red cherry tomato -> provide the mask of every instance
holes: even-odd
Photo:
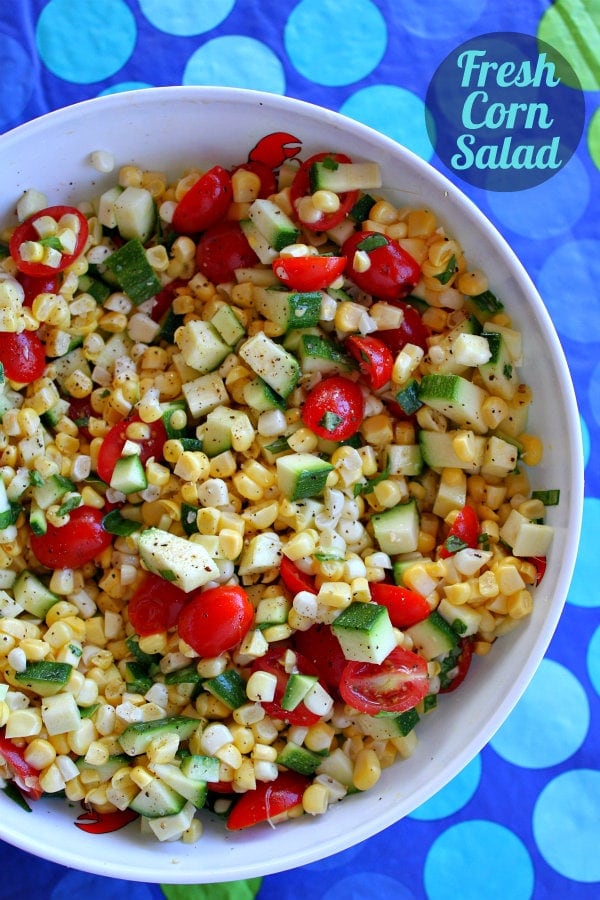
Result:
[[[74,823],[76,827],[87,833],[94,834],[102,834],[111,833],[121,829],[131,822],[138,818],[138,814],[133,810],[127,808],[122,810],[117,809],[110,812],[100,812],[96,810],[88,809],[83,813],[79,815]]]
[[[141,636],[149,635],[168,630],[177,624],[180,613],[189,599],[189,595],[175,585],[152,573],[147,573],[129,601],[128,610],[129,619],[137,634]]]
[[[384,235],[366,231],[360,231],[352,234],[344,243],[341,251],[344,256],[348,257],[349,262],[346,272],[347,277],[362,290],[382,300],[396,301],[408,296],[420,279],[420,267],[414,259],[397,241]],[[352,264],[356,250],[364,250],[368,253],[371,265],[364,271],[357,271]]]
[[[403,712],[414,707],[425,697],[429,690],[429,680],[427,662],[423,657],[412,651],[397,647],[379,664],[349,661],[345,666],[340,683],[340,693],[347,704],[358,711],[372,715],[382,711],[393,712]]]
[[[8,766],[11,771],[14,783],[32,800],[39,800],[43,793],[39,778],[39,771],[24,759],[24,749],[16,746],[13,741],[5,737],[5,728],[0,730],[0,756]]]
[[[394,359],[390,350],[383,341],[374,336],[351,335],[344,342],[345,347],[356,361],[370,388],[375,391],[382,387],[390,381],[392,374]]]
[[[529,561],[535,566],[537,575],[536,576],[536,585],[539,585],[545,573],[547,566],[547,560],[545,556],[538,556],[534,557],[530,557]]]
[[[202,657],[215,657],[237,646],[249,630],[254,614],[254,609],[244,588],[233,585],[224,585],[194,593],[180,613],[177,625],[180,637]]]
[[[136,413],[115,424],[104,437],[98,453],[97,466],[97,475],[109,485],[117,460],[121,457],[123,448],[127,439],[126,433],[129,424],[142,421]],[[162,449],[167,438],[166,431],[162,420],[158,420],[149,425],[150,431],[150,436],[142,441],[138,441],[141,447],[140,458],[144,464],[152,457],[159,459],[162,453]]]
[[[378,604],[384,606],[388,609],[391,622],[393,626],[400,629],[407,628],[425,619],[430,614],[431,610],[426,600],[422,595],[403,586],[379,582],[370,584],[370,592],[372,600]]]
[[[301,291],[315,291],[327,288],[342,274],[346,264],[346,258],[333,256],[309,256],[305,257],[281,257],[273,261],[272,266],[274,272],[278,279],[291,289]]]
[[[172,226],[175,231],[181,234],[194,234],[205,230],[223,219],[232,201],[233,194],[230,175],[223,167],[216,165],[201,176],[184,195],[178,203],[175,209],[172,221]]]
[[[22,384],[29,384],[42,376],[46,366],[45,348],[36,332],[30,331],[24,331],[19,333],[7,332],[0,332],[0,361],[4,368],[4,375],[12,381]]]
[[[170,309],[174,300],[177,295],[177,289],[188,283],[183,279],[173,279],[155,295],[151,315],[152,319],[156,322],[160,322]]]
[[[237,222],[226,220],[215,225],[205,231],[198,242],[196,253],[196,260],[198,267],[208,280],[216,284],[234,280],[235,276],[235,269],[255,265],[258,259]]]
[[[74,207],[63,205],[57,205],[40,210],[29,217],[15,229],[10,239],[9,248],[11,256],[20,272],[36,277],[44,277],[54,275],[63,270],[76,260],[83,250],[87,242],[89,231],[87,218]],[[20,253],[21,245],[27,241],[39,241],[40,239],[33,223],[42,216],[49,216],[58,222],[62,216],[67,214],[77,216],[79,227],[75,247],[72,253],[62,253],[58,266],[52,266],[39,262],[33,262],[22,259]]]
[[[94,416],[95,414],[91,404],[91,398],[88,396],[83,398],[69,398],[69,407],[68,416],[78,427],[80,436],[84,437],[88,440],[92,441],[92,436],[87,426],[89,421],[90,416]]]
[[[311,780],[293,771],[280,771],[276,781],[259,783],[255,789],[248,791],[240,796],[229,815],[226,826],[228,830],[240,830],[266,821],[270,821],[297,806],[301,803],[303,794]]]
[[[327,689],[329,693],[337,697],[342,673],[347,661],[344,656],[339,642],[333,633],[329,625],[322,623],[317,623],[305,631],[297,631],[294,636],[294,646],[307,660],[315,666],[319,679]]]
[[[459,550],[467,547],[474,548],[478,548],[479,526],[479,522],[476,514],[472,507],[468,506],[464,506],[457,514],[451,526],[447,537],[439,552],[441,557],[446,558],[454,554]]]
[[[59,528],[48,523],[46,534],[40,535],[30,534],[30,547],[40,563],[50,569],[79,568],[92,560],[104,550],[112,544],[113,536],[103,528],[102,521],[105,511],[86,506],[81,506],[70,513],[69,521]]]
[[[472,640],[468,638],[464,638],[461,642],[460,648],[460,654],[457,661],[456,668],[456,673],[446,685],[440,688],[440,693],[446,693],[454,691],[464,680],[469,670],[472,659],[473,651],[472,646]]]
[[[18,280],[22,287],[25,293],[24,302],[24,306],[31,307],[34,299],[41,293],[57,293],[59,286],[59,280],[56,273],[52,273],[42,277],[36,277],[20,272],[18,275]]]
[[[263,701],[261,704],[268,716],[285,721],[293,725],[312,725],[319,721],[320,716],[306,708],[303,701],[292,710],[286,710],[282,708],[281,703],[289,676],[281,661],[286,648],[281,646],[271,646],[266,654],[255,660],[252,666],[252,671],[266,671],[276,676],[277,684],[273,701]],[[310,675],[319,675],[316,667],[298,651],[296,657],[297,668],[300,673]]]
[[[323,152],[312,156],[301,165],[293,180],[290,190],[290,197],[293,208],[300,198],[311,194],[310,172],[313,163],[322,161],[328,158],[340,163],[348,163],[352,160],[344,154]],[[328,231],[344,220],[356,202],[358,195],[358,191],[349,191],[339,195],[340,205],[337,211],[329,214],[323,213],[316,221],[308,223],[302,222],[303,226],[313,231]]]
[[[301,571],[294,562],[284,555],[281,560],[280,567],[280,576],[285,586],[293,596],[302,591],[306,591],[316,595],[318,592],[315,586],[314,581],[310,576]]]
[[[403,309],[404,318],[400,328],[388,329],[376,332],[372,335],[386,344],[395,357],[409,342],[427,351],[429,346],[428,339],[431,333],[429,328],[423,322],[421,316],[416,308],[404,302],[396,304]]]
[[[259,177],[261,184],[260,190],[258,196],[264,200],[276,192],[277,188],[277,181],[274,171],[265,163],[258,160],[251,160],[235,167],[232,174],[239,170],[245,170],[253,173]]]
[[[308,393],[302,412],[302,418],[306,426],[320,437],[335,441],[345,440],[357,432],[362,422],[364,414],[364,399],[360,386],[347,378],[338,375],[325,378],[321,381]]]

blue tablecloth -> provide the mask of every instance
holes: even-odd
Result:
[[[304,894],[329,900],[355,897],[481,900],[485,898],[597,898],[600,888],[600,632],[597,548],[600,519],[599,443],[600,439],[600,127],[599,0],[426,0],[294,0],[290,3],[255,0],[24,0],[0,8],[0,127],[2,131],[58,107],[103,93],[150,85],[217,84],[259,89],[313,101],[376,127],[439,167],[476,201],[512,245],[537,284],[553,318],[570,363],[580,407],[586,459],[585,521],[575,576],[560,625],[537,675],[507,723],[473,762],[442,791],[408,818],[355,848],[299,870],[263,878],[259,900],[283,900]],[[436,67],[448,53],[470,37],[500,30],[540,36],[563,52],[578,73],[585,96],[586,118],[583,136],[570,163],[539,187],[519,192],[483,192],[447,171],[435,157],[425,129],[424,97]],[[1,900],[39,894],[57,900],[69,897],[140,900],[165,896],[161,886],[121,882],[64,869],[2,844]],[[177,898],[200,897],[197,887],[178,887]]]

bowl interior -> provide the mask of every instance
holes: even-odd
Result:
[[[457,693],[444,696],[436,711],[418,725],[419,745],[413,757],[386,770],[376,788],[336,805],[324,816],[270,829],[266,826],[238,834],[226,834],[221,822],[206,819],[203,837],[198,845],[162,844],[139,836],[137,824],[103,837],[85,834],[72,824],[80,811],[58,799],[40,801],[29,815],[0,794],[0,836],[25,850],[68,866],[126,879],[172,883],[206,883],[262,875],[299,866],[352,846],[408,814],[454,777],[495,733],[524,691],[549,643],[564,604],[576,554],[582,507],[582,456],[578,416],[571,382],[561,347],[544,306],[513,252],[475,206],[450,182],[410,152],[360,124],[311,105],[275,95],[228,89],[179,87],[146,90],[104,97],[44,116],[0,138],[0,220],[7,222],[22,191],[32,187],[46,193],[51,202],[77,202],[109,185],[115,176],[99,174],[88,161],[93,150],[113,152],[117,166],[131,162],[175,176],[192,163],[232,165],[243,161],[262,135],[283,131],[302,141],[302,156],[325,149],[380,162],[385,187],[393,202],[430,206],[462,244],[471,263],[486,270],[491,285],[525,334],[524,380],[533,388],[534,398],[529,429],[545,439],[545,459],[532,475],[534,487],[560,488],[561,504],[549,510],[548,522],[556,528],[546,576],[537,591],[533,614],[525,624],[498,642],[487,657],[476,660],[477,675],[466,682]]]

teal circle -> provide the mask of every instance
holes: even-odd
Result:
[[[152,87],[150,83],[135,81],[124,81],[110,86],[106,88],[99,93],[99,96],[109,95],[124,92]]]
[[[594,539],[580,541],[572,579],[567,598],[567,603],[573,606],[585,608],[595,608],[600,607],[600,592],[595,588],[598,572],[598,554]],[[586,497],[583,504],[582,534],[591,536],[599,533],[600,525],[600,498]]]
[[[428,137],[425,122],[424,103],[416,94],[409,90],[391,85],[376,85],[355,91],[340,108],[341,113],[386,135],[428,161],[434,154]]]
[[[487,196],[490,207],[497,219],[514,232],[530,239],[543,240],[569,232],[576,223],[583,217],[590,199],[591,189],[590,180],[585,168],[578,158],[572,157],[568,164],[548,180],[534,187],[514,193],[490,191]]]
[[[589,729],[590,717],[589,704],[585,690],[575,675],[562,665],[549,659],[544,659],[525,692],[511,714],[492,739],[490,744],[497,754],[510,763],[528,769],[539,769],[559,764],[574,754],[583,744]]]
[[[581,416],[582,447],[583,455],[584,465],[586,468],[590,460],[591,448],[590,432],[586,420]]]
[[[589,678],[597,694],[600,695],[600,626],[598,626],[591,639],[588,646],[586,661]]]
[[[0,32],[0,78],[5,86],[10,85],[10,103],[0,105],[0,128],[4,127],[17,120],[25,108],[31,96],[35,80],[35,72],[30,56],[21,44],[8,35]]]
[[[585,238],[564,241],[548,255],[536,279],[538,289],[559,334],[579,343],[588,344],[600,333],[600,304],[588,302],[565,303],[565,273],[568,273],[569,295],[574,298],[595,298],[600,280],[600,240]]]
[[[135,47],[137,36],[137,26],[132,12],[123,0],[105,0],[101,3],[74,4],[71,0],[49,0],[40,14],[36,29],[36,42],[39,55],[42,61],[52,73],[64,80],[80,84],[87,84],[105,79],[123,67],[130,57]]]
[[[401,18],[402,28],[411,33],[430,40],[437,38],[447,41],[454,35],[459,35],[465,33],[470,25],[478,20],[487,6],[487,0],[470,0],[469,4],[461,0],[428,0],[426,8],[421,0],[402,0]]]
[[[235,4],[235,0],[196,0],[192,2],[188,0],[171,0],[167,3],[163,0],[139,0],[141,12],[155,28],[168,34],[179,36],[190,36],[204,33],[220,25],[231,12]]]
[[[285,93],[285,76],[281,62],[271,49],[260,41],[241,35],[229,35],[216,38],[205,43],[192,54],[186,63],[182,83],[189,85],[209,85],[252,89],[281,94]]]
[[[429,849],[424,866],[424,884],[428,900],[447,900],[454,897],[464,900],[506,900],[507,896],[514,900],[529,900],[532,895],[534,880],[533,864],[528,852],[520,838],[504,826],[486,820],[469,820],[450,827],[439,836]]]
[[[535,805],[532,818],[534,838],[540,853],[548,865],[566,878],[585,883],[600,882],[600,814],[600,771],[589,769],[574,769],[561,774],[547,784],[540,794]]]
[[[479,785],[481,778],[481,758],[478,754],[468,765],[443,788],[407,817],[423,821],[430,821],[444,818],[453,815],[463,808],[471,800]]]
[[[387,875],[372,871],[356,872],[339,880],[324,892],[319,894],[321,900],[350,900],[363,897],[376,898],[376,900],[415,900],[415,894],[398,880]]]
[[[385,19],[371,0],[300,0],[287,19],[284,30],[284,45],[292,65],[306,78],[315,83],[328,86],[338,86],[357,82],[371,73],[381,61],[386,50],[388,33]]]

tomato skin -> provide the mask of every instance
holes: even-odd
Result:
[[[346,154],[322,152],[312,156],[302,163],[290,187],[290,198],[293,208],[300,198],[310,195],[311,191],[310,178],[310,172],[312,164],[328,158],[340,163],[348,163],[352,161]],[[334,227],[342,222],[355,204],[358,197],[358,191],[350,191],[339,195],[340,207],[335,213],[323,214],[314,222],[302,222],[303,226],[312,231],[326,231]]]
[[[302,418],[305,425],[320,437],[335,441],[345,440],[355,434],[360,427],[364,416],[364,399],[360,386],[346,377],[334,375],[322,379],[307,395],[302,412]]]
[[[276,780],[271,782],[260,782],[255,789],[248,791],[240,796],[229,815],[226,826],[228,830],[240,830],[272,819],[300,804],[302,800],[303,793],[310,783],[309,778],[290,770],[280,772]]]
[[[149,571],[136,589],[128,604],[128,613],[130,622],[138,635],[144,636],[168,630],[177,624],[181,611],[190,598],[182,589]]]
[[[100,553],[112,544],[113,536],[103,528],[102,521],[105,511],[86,506],[80,506],[69,514],[69,521],[59,528],[48,523],[46,534],[42,535],[30,534],[30,546],[38,561],[49,569],[78,568],[93,560]]]
[[[232,174],[239,170],[243,170],[251,172],[259,177],[261,185],[258,197],[264,200],[277,191],[277,182],[275,174],[272,168],[264,162],[257,160],[249,160],[248,162],[237,165],[233,170]]]
[[[183,279],[174,279],[164,286],[155,296],[151,314],[151,318],[156,322],[160,322],[170,309],[174,300],[177,295],[177,289],[182,286],[188,283]]]
[[[233,194],[230,175],[223,167],[216,165],[201,176],[184,195],[178,203],[175,209],[172,221],[172,228],[180,234],[193,234],[203,231],[220,221],[225,215],[232,201]]]
[[[10,254],[19,271],[27,275],[44,278],[62,271],[75,261],[84,249],[89,233],[88,222],[84,215],[74,207],[63,205],[58,205],[43,209],[31,215],[14,230],[9,242],[9,248]],[[40,262],[32,262],[21,259],[19,251],[22,244],[29,240],[39,240],[39,236],[33,225],[34,221],[42,216],[50,216],[58,221],[64,214],[75,215],[79,221],[79,230],[74,251],[70,254],[63,253],[58,266],[49,266]]]
[[[341,252],[350,260],[346,273],[347,277],[362,290],[382,300],[396,301],[408,296],[420,279],[420,266],[396,240],[378,234],[377,239],[384,239],[386,243],[367,251],[371,261],[371,266],[362,273],[354,269],[352,263],[355,252],[366,239],[376,237],[374,232],[363,231],[352,234],[343,244]]]
[[[276,676],[277,684],[273,701],[262,701],[261,704],[268,716],[285,721],[293,725],[312,725],[319,721],[320,717],[306,708],[305,704],[302,702],[292,710],[286,710],[282,708],[281,703],[289,676],[281,662],[281,658],[286,648],[281,646],[271,646],[263,656],[256,659],[252,665],[252,671],[266,671]],[[317,668],[299,652],[296,652],[296,663],[298,671],[303,674],[318,675]]]
[[[318,592],[315,586],[314,581],[310,576],[301,571],[293,561],[283,554],[280,565],[280,576],[283,583],[293,596],[302,591],[306,591],[316,595]]]
[[[479,522],[476,514],[472,507],[468,506],[464,506],[457,514],[451,526],[445,542],[440,548],[439,553],[442,558],[446,558],[454,554],[459,549],[466,547],[475,549],[478,545],[479,527]],[[458,543],[453,548],[453,542]]]
[[[529,560],[536,568],[536,586],[539,585],[546,571],[547,565],[547,558],[544,556],[538,556],[534,557],[530,557]]]
[[[327,256],[309,256],[305,257],[281,257],[273,261],[272,266],[274,272],[278,279],[291,289],[301,291],[316,291],[329,287],[343,272],[347,261],[345,257]]]
[[[126,433],[128,426],[132,423],[142,421],[137,414],[133,414],[114,425],[104,437],[98,453],[97,466],[97,475],[109,485],[117,461],[120,457],[127,438]],[[144,464],[152,457],[160,458],[167,436],[162,420],[158,420],[149,425],[151,432],[150,437],[143,441],[139,442],[141,447],[140,458]]]
[[[360,370],[372,390],[378,390],[390,381],[392,374],[394,360],[390,350],[383,341],[374,336],[351,335],[344,342],[345,347],[357,362]]]
[[[328,624],[317,623],[305,631],[297,631],[293,638],[295,648],[316,668],[319,678],[330,694],[339,697],[339,686],[343,670],[347,662],[339,643]]]
[[[15,784],[32,800],[38,800],[44,794],[39,779],[39,771],[26,761],[23,749],[15,745],[12,740],[7,738],[3,727],[0,731],[0,755],[8,765],[12,772]]]
[[[181,611],[178,620],[177,625],[180,637],[202,657],[208,658],[215,657],[236,647],[247,633],[254,618],[254,609],[244,588],[233,585],[224,585],[193,593]]]
[[[208,280],[216,284],[234,280],[235,276],[235,269],[255,265],[258,259],[237,222],[225,220],[216,224],[204,232],[197,243],[196,256],[196,262],[198,267]]]
[[[22,384],[29,384],[42,376],[46,366],[46,358],[44,346],[36,332],[30,331],[23,331],[19,333],[7,332],[0,332],[0,360],[3,364],[5,376],[12,381]]]
[[[370,584],[370,596],[374,602],[387,608],[393,626],[400,629],[407,628],[425,619],[430,614],[431,610],[427,601],[422,595],[403,586],[379,582]]]
[[[25,294],[24,301],[25,306],[30,307],[39,293],[57,293],[59,286],[59,280],[56,274],[52,273],[41,277],[35,277],[20,271],[18,275],[18,280],[23,288]]]
[[[429,328],[424,324],[418,310],[407,303],[402,302],[395,304],[403,309],[404,317],[402,324],[399,328],[383,330],[372,334],[386,344],[394,356],[398,353],[409,343],[416,345],[426,352],[429,348],[428,339],[431,333]]]
[[[397,646],[380,664],[350,661],[345,665],[340,683],[340,694],[348,705],[360,712],[372,715],[382,711],[393,712],[403,712],[416,706],[429,692],[429,679],[426,659],[418,654]]]

